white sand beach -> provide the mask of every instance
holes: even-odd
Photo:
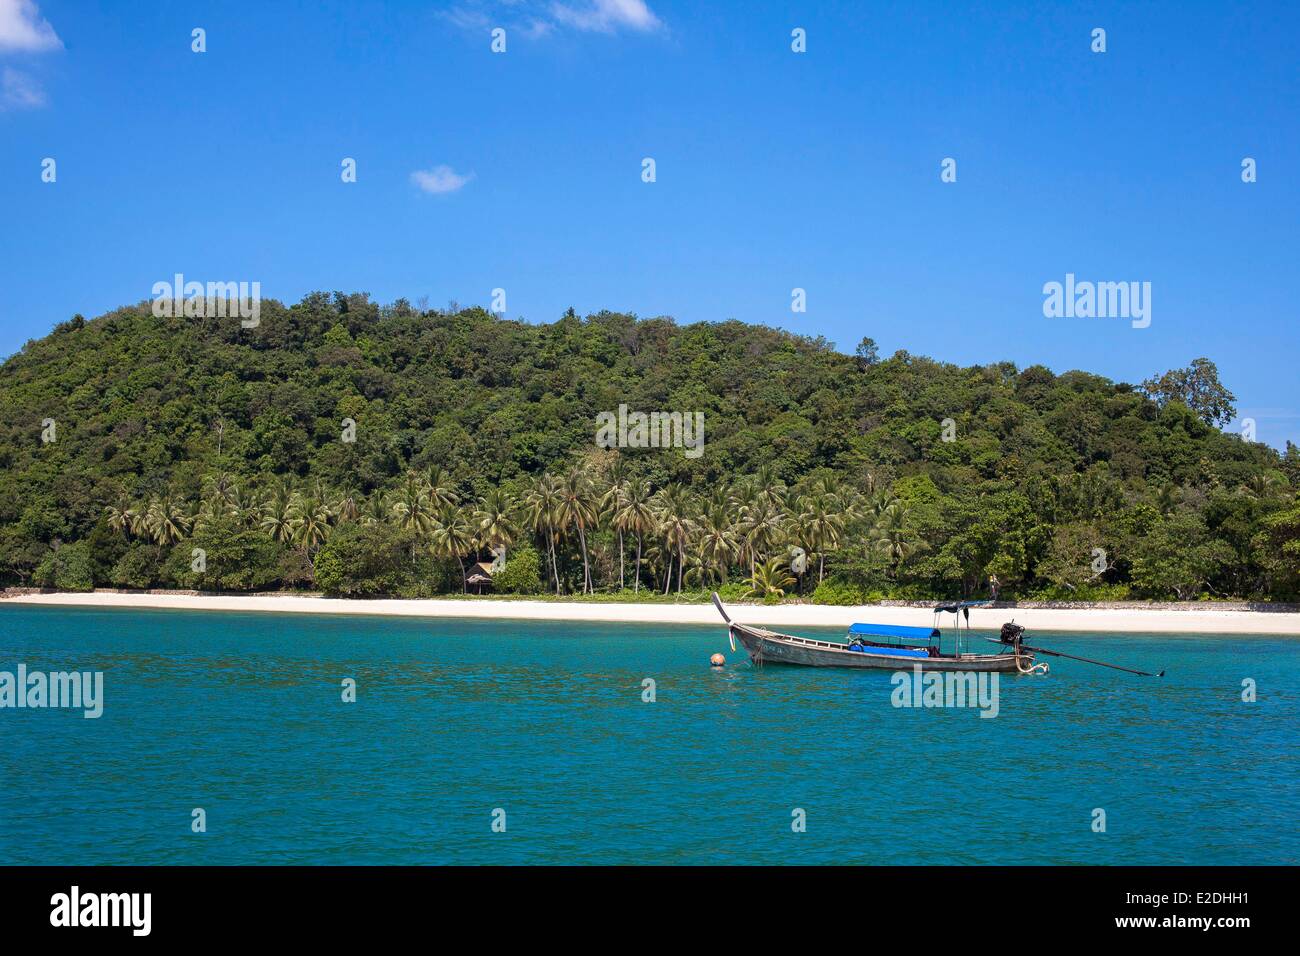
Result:
[[[0,604],[259,612],[372,615],[409,617],[721,625],[720,617],[712,604],[603,603],[476,599],[398,600],[360,600],[288,595],[208,595],[153,593],[96,592],[28,594],[6,597]],[[1030,630],[1108,633],[1258,634],[1300,636],[1300,612],[1277,612],[1207,608],[1204,604],[1187,604],[1186,609],[1164,606],[1149,608],[1092,608],[1082,609],[1014,608],[974,609],[970,624],[977,629],[997,630],[1004,621],[1013,619]],[[793,629],[816,627],[845,628],[855,621],[926,626],[932,619],[928,609],[915,607],[791,605],[773,606],[728,604],[729,613],[739,622]],[[952,616],[945,615],[944,624],[952,624]]]

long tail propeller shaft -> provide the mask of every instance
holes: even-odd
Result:
[[[1158,677],[1163,677],[1165,673],[1164,669],[1156,674],[1073,655],[1037,647],[1032,647],[1028,645],[1021,645],[1023,650],[1046,655],[1065,658],[1110,668],[1141,676]]]

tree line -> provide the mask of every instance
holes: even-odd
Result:
[[[328,589],[342,593],[433,593],[432,582],[465,584],[467,564],[500,555],[505,585],[512,593],[593,593],[599,590],[653,590],[664,594],[744,582],[746,595],[780,597],[796,586],[812,590],[825,581],[827,557],[837,554],[850,528],[866,536],[882,559],[896,569],[917,545],[904,505],[867,475],[860,490],[826,473],[790,489],[766,467],[749,478],[699,494],[676,482],[656,489],[645,479],[629,475],[625,460],[615,452],[593,452],[569,470],[539,475],[519,494],[495,487],[479,498],[465,497],[445,469],[409,470],[395,486],[369,494],[280,478],[262,487],[242,485],[228,472],[205,477],[202,497],[190,503],[170,492],[141,501],[124,497],[105,509],[106,526],[121,539],[120,555],[108,576],[114,584],[143,587],[162,582],[189,587],[270,586],[292,576],[303,582],[323,576]],[[374,581],[374,554],[386,556],[388,577]],[[40,580],[60,566],[52,553]],[[62,546],[63,566],[69,561],[68,546]],[[427,562],[446,562],[439,572]]]
[[[846,356],[826,341],[732,321],[689,325],[606,312],[533,325],[471,309],[376,305],[366,295],[316,294],[291,307],[263,302],[261,326],[152,315],[146,303],[63,324],[0,365],[0,399],[11,412],[0,424],[0,573],[6,583],[61,587],[194,587],[224,590],[313,589],[347,595],[460,593],[471,565],[506,554],[492,590],[519,593],[672,595],[715,588],[775,600],[792,593],[830,602],[974,595],[996,574],[1005,596],[1288,599],[1300,594],[1300,452],[1290,443],[1283,453],[1221,429],[1235,417],[1234,399],[1207,358],[1132,386],[1093,375],[1003,364],[964,368],[901,352],[882,360],[870,338]],[[693,461],[676,449],[600,450],[594,442],[596,416],[623,403],[635,408],[700,410],[708,422],[705,453]],[[57,423],[57,441],[41,439],[45,421]],[[355,441],[339,440],[343,421],[354,423]]]

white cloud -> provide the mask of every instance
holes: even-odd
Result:
[[[474,178],[474,174],[458,174],[450,166],[440,165],[426,171],[415,170],[411,175],[412,181],[424,191],[433,194],[443,194],[455,192],[462,188]]]
[[[456,26],[466,29],[485,29],[491,26],[491,20],[483,10],[467,6],[453,6],[438,13]]]
[[[31,0],[0,0],[0,51],[39,52],[63,48],[63,44],[48,21],[41,17],[36,3]]]
[[[40,108],[47,103],[44,91],[38,81],[29,75],[7,66],[0,76],[0,110]]]
[[[611,33],[621,28],[626,28],[643,32],[657,29],[663,24],[649,8],[644,0],[588,0],[584,4],[577,6],[556,2],[551,4],[551,13],[556,20],[582,30]]]
[[[533,17],[529,19],[516,28],[522,31],[525,35],[531,39],[539,38],[549,34],[554,30],[554,25],[550,22],[546,20]]]
[[[557,27],[567,27],[582,31],[611,34],[623,29],[645,32],[659,29],[664,25],[648,6],[646,0],[523,0],[463,0],[440,13],[449,21],[464,29],[481,30],[502,26],[512,32],[517,31],[530,38],[537,38],[553,33]]]

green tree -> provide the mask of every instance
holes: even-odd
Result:
[[[557,566],[556,543],[564,525],[563,498],[559,484],[550,474],[543,474],[534,483],[525,500],[526,519],[535,532],[546,540],[557,595],[561,594],[561,583]]]
[[[636,539],[636,551],[634,585],[634,594],[639,591],[644,536],[655,530],[655,517],[652,503],[653,499],[649,482],[643,479],[632,479],[625,484],[616,505],[613,522],[620,533],[633,534]]]
[[[671,585],[671,571],[673,558],[677,560],[677,592],[681,593],[687,547],[695,531],[695,523],[692,518],[693,504],[686,489],[676,484],[670,484],[659,492],[655,499],[655,512],[656,524],[665,546],[665,552],[669,559],[664,594]]]
[[[1052,584],[1067,591],[1074,591],[1098,580],[1109,567],[1108,559],[1102,554],[1094,554],[1094,549],[1102,548],[1103,540],[1101,532],[1089,522],[1076,522],[1056,527],[1045,557],[1037,566],[1038,575]]]
[[[576,533],[580,544],[583,566],[583,594],[592,590],[592,581],[587,543],[587,531],[596,525],[598,512],[596,495],[591,479],[584,470],[576,466],[566,472],[558,482],[559,504],[559,523],[562,528],[572,527]]]
[[[1142,390],[1162,408],[1170,401],[1179,401],[1198,415],[1207,424],[1220,426],[1228,423],[1236,416],[1235,397],[1220,381],[1216,364],[1209,359],[1202,357],[1193,360],[1188,368],[1171,370],[1158,377],[1142,382]]]
[[[785,595],[787,589],[796,583],[794,578],[785,567],[780,559],[773,559],[757,566],[755,572],[747,582],[749,589],[746,596],[768,599],[779,599]]]
[[[876,365],[879,361],[879,356],[877,344],[871,337],[864,337],[855,349],[855,354],[861,367],[866,368]]]
[[[1188,600],[1197,596],[1220,564],[1232,560],[1232,550],[1223,542],[1211,538],[1200,515],[1184,511],[1161,522],[1145,538],[1138,540],[1132,566],[1132,580],[1138,588],[1152,597],[1164,597],[1172,594],[1179,600]]]
[[[462,592],[466,591],[464,558],[475,551],[478,540],[475,526],[467,515],[454,504],[445,503],[435,516],[431,533],[431,540],[435,555],[455,560],[459,566]]]
[[[519,534],[519,526],[516,503],[511,496],[499,488],[492,488],[483,498],[474,514],[479,540],[489,549],[511,546]]]
[[[528,595],[541,593],[543,589],[541,578],[541,559],[536,550],[527,544],[510,551],[504,568],[493,576],[492,584],[493,590],[499,593]]]
[[[1273,582],[1274,593],[1288,596],[1300,594],[1300,497],[1289,506],[1263,519],[1260,536],[1265,556],[1265,563]]]
[[[90,549],[86,542],[77,542],[51,549],[36,569],[32,579],[40,586],[54,588],[61,591],[91,591],[94,587],[94,582]]]
[[[328,594],[347,597],[372,597],[386,595],[415,595],[421,593],[421,586],[431,573],[430,565],[410,559],[416,544],[415,532],[381,524],[356,524],[346,526],[330,537],[316,553],[313,561],[317,586]]]
[[[155,550],[142,544],[133,544],[117,562],[110,573],[110,581],[114,586],[131,589],[146,589],[155,585],[159,577],[159,559]]]
[[[165,566],[167,575],[180,586],[205,590],[234,591],[254,591],[267,589],[279,581],[281,548],[263,531],[244,527],[233,515],[225,514],[202,524],[189,539],[175,546]]]

